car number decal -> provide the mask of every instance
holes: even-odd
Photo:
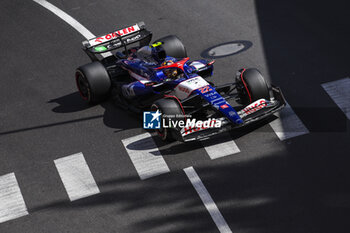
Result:
[[[184,99],[188,97],[194,90],[199,89],[206,92],[201,92],[204,93],[210,91],[209,87],[209,83],[201,77],[199,76],[197,76],[183,81],[176,86],[174,90],[175,91],[175,95],[180,99]],[[204,88],[203,90],[200,88]]]

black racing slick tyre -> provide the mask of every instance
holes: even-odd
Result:
[[[153,111],[157,111],[158,109],[161,114],[162,112],[161,121],[166,115],[165,121],[174,120],[183,120],[183,112],[177,100],[176,99],[168,98],[163,98],[165,99],[160,99],[156,101],[152,104],[151,109]],[[160,129],[156,129],[156,131],[159,137],[164,141],[169,141],[167,142],[175,141],[177,137],[176,136],[177,130],[173,128],[169,128],[163,127],[162,124]]]
[[[91,104],[96,104],[104,100],[108,95],[110,91],[111,87],[111,81],[107,71],[101,63],[96,61],[82,66],[77,69],[75,75],[77,87],[82,98]]]
[[[262,99],[270,100],[270,96],[269,85],[265,79],[262,75],[257,69],[251,69],[253,68],[249,69],[243,69],[239,71],[236,77],[236,79],[237,87],[240,98],[243,103],[251,103],[255,101],[264,98]]]
[[[187,55],[186,48],[178,37],[174,35],[171,35],[164,37],[157,40],[153,43],[156,44],[157,42],[161,42],[162,44],[163,49],[164,49],[167,56],[178,58],[183,58],[187,57]]]

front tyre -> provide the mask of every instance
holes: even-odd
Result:
[[[108,95],[110,91],[111,85],[111,81],[107,71],[101,63],[96,61],[82,66],[77,69],[75,74],[76,84],[80,94],[84,100],[91,104],[96,104],[104,100]]]
[[[178,117],[183,115],[183,112],[177,100],[169,98],[170,99],[166,98],[164,99],[160,99],[154,102],[151,107],[151,111],[155,111],[160,110],[158,111],[162,113],[162,120],[164,115],[169,116],[171,116],[166,119],[173,120],[180,120],[184,118],[182,117]],[[156,129],[156,131],[158,135],[163,141],[167,141],[169,142],[174,141],[176,140],[176,136],[175,134],[177,133],[176,129],[170,128],[166,128],[161,126],[161,128],[160,129]]]
[[[257,100],[262,99],[270,100],[271,95],[270,97],[269,85],[268,83],[262,75],[257,69],[249,68],[251,69],[243,69],[238,72],[236,78],[237,88],[241,102],[246,104],[251,103]]]

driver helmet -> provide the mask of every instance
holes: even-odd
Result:
[[[178,74],[177,69],[175,68],[170,68],[168,69],[164,69],[163,71],[166,76],[171,79],[176,77]],[[169,59],[167,59],[160,65],[164,66],[168,66],[174,64],[174,61]]]

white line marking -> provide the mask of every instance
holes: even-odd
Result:
[[[63,183],[65,187],[67,193],[71,201],[73,201],[90,196],[96,194],[100,193],[100,192],[88,166],[82,153],[78,153],[72,155],[61,158],[54,160],[57,169]]]
[[[22,195],[16,178],[14,173],[10,173],[5,175],[0,176],[0,223],[21,217],[29,214],[26,206]]]
[[[44,0],[32,0],[47,9],[56,15],[67,23],[75,29],[87,39],[90,39],[95,37],[95,35],[93,34],[86,28],[76,20],[66,13],[52,4]],[[100,55],[104,56],[102,57],[107,57],[112,55],[112,53],[111,52],[107,52]]]
[[[206,208],[210,214],[216,225],[221,233],[232,233],[232,232],[222,215],[215,203],[208,192],[201,180],[196,172],[193,167],[189,167],[184,169],[184,171],[200,197]]]
[[[279,117],[270,123],[270,125],[275,132],[279,139],[283,141],[284,140],[310,133],[309,132],[309,131],[296,114],[288,103],[286,103],[286,106],[280,112],[275,114]]]
[[[343,79],[322,84],[322,86],[324,89],[333,100],[344,113],[349,120],[350,120],[350,78],[348,77]]]
[[[142,180],[155,176],[165,173],[170,172],[170,170],[167,165],[160,152],[154,142],[150,134],[149,133],[145,133],[139,135],[121,140],[138,174]]]
[[[90,38],[96,37],[90,31],[73,18],[69,15],[63,11],[52,4],[44,0],[32,0],[35,2],[39,4],[49,10],[63,20],[70,25],[75,29],[87,39],[92,39]]]
[[[226,156],[238,153],[241,151],[233,140],[223,141],[224,138],[230,138],[230,135],[227,133],[222,133],[222,134],[212,137],[208,140],[202,141],[202,143],[209,156],[212,160],[215,159]]]

